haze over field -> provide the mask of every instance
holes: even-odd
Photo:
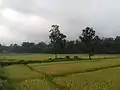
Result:
[[[119,6],[120,1],[118,0],[0,0],[0,42],[7,44],[14,42],[15,43],[19,43],[23,41],[35,41],[37,42],[41,40],[47,42],[48,40],[49,31],[51,24],[56,24],[60,25],[60,30],[66,34],[68,35],[68,39],[74,39],[79,38],[76,36],[80,35],[80,30],[88,26],[92,26],[96,29],[96,33],[102,36],[115,36],[120,35],[120,4]]]

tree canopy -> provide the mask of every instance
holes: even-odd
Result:
[[[52,25],[51,27],[53,28],[50,30],[50,34],[49,39],[50,37],[52,47],[54,48],[55,58],[57,58],[57,52],[58,54],[61,50],[62,49],[64,48],[66,40],[65,41],[66,35],[64,35],[64,34],[60,32],[59,27],[58,25]]]
[[[58,25],[52,25],[50,32],[50,37],[49,35],[50,41],[50,43],[41,42],[41,41],[37,43],[33,42],[24,42],[20,45],[14,43],[8,46],[7,46],[0,44],[0,52],[9,53],[51,53],[55,52],[55,46],[57,51],[57,53],[77,54],[78,53],[88,53],[89,48],[90,50],[89,54],[90,53],[99,54],[112,54],[110,53],[119,54],[120,52],[120,36],[116,36],[115,38],[110,37],[106,37],[102,38],[96,35],[95,34],[95,30],[94,32],[93,28],[88,27],[84,29],[83,30],[79,38],[77,35],[75,40],[67,40],[65,34],[60,32],[59,27]]]
[[[89,59],[91,60],[91,56],[93,52],[93,48],[94,48],[93,42],[95,39],[95,30],[94,32],[93,28],[87,27],[86,28],[82,30],[82,33],[79,37],[81,41],[84,45],[86,49],[86,51],[87,51],[89,55]]]

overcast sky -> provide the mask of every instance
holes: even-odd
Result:
[[[23,41],[36,41],[34,42],[43,41],[48,41],[49,29],[52,24],[56,24],[60,25],[60,30],[66,34],[68,35],[68,39],[77,39],[82,29],[88,26],[93,27],[96,31],[97,34],[101,36],[113,36],[120,35],[120,0],[0,0],[0,41],[4,44],[16,43],[20,43]]]

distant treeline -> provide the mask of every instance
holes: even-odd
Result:
[[[0,45],[0,52],[9,53],[52,53],[54,52],[54,48],[50,46],[52,45],[51,44],[47,44],[43,42],[37,43],[37,44],[33,42],[24,42],[20,45],[16,44],[12,44],[9,46]],[[97,54],[97,53],[99,54],[103,53],[101,54],[116,53],[120,53],[120,36],[118,36],[115,38],[101,38],[98,36],[96,36],[95,39],[94,43],[94,47],[93,52]],[[67,54],[71,53],[69,54],[80,53],[87,53],[86,49],[85,48],[85,47],[80,40],[75,40],[71,41],[67,40],[64,48],[59,50],[58,49],[58,53],[69,53]]]

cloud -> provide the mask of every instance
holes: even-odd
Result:
[[[7,8],[6,8],[2,10],[1,11],[1,16],[4,22],[1,23],[1,27],[0,28],[1,32],[0,36],[2,41],[5,40],[7,44],[8,41],[11,41],[11,44],[14,40],[14,42],[25,41],[39,41],[44,39],[44,38],[38,38],[38,35],[39,33],[39,37],[42,36],[40,37],[44,37],[44,36],[48,31],[48,27],[50,23],[49,21],[44,18],[31,13],[32,14],[24,14],[20,12]]]
[[[49,30],[51,24],[56,24],[60,25],[60,30],[66,34],[67,34],[69,40],[70,39],[77,39],[82,29],[88,26],[93,27],[100,36],[115,36],[120,34],[120,23],[119,25],[120,19],[120,10],[119,12],[120,7],[119,5],[120,1],[118,0],[0,0],[0,32],[1,30],[0,38],[1,42],[8,44],[9,43],[15,42],[19,43],[23,41],[35,41],[37,42],[42,40],[43,41],[48,41]]]

